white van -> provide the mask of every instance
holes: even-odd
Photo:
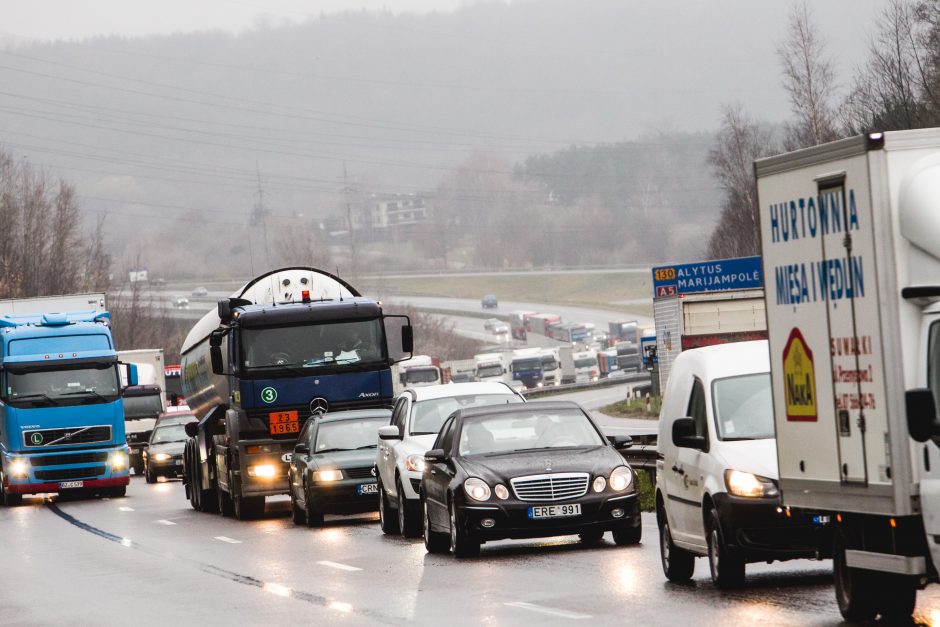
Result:
[[[768,346],[766,340],[717,345],[683,352],[674,360],[660,415],[659,448],[662,457],[657,463],[656,503],[662,565],[666,577],[674,582],[692,578],[695,556],[708,556],[712,581],[721,588],[739,586],[744,580],[745,564],[750,562],[817,557],[815,534],[828,532],[828,528],[815,528],[812,519],[780,507]]]

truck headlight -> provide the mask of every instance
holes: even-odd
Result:
[[[10,473],[12,477],[19,478],[26,478],[28,475],[28,465],[26,460],[21,458],[16,458],[11,461],[10,466]]]
[[[725,471],[724,476],[728,492],[735,496],[752,498],[771,497],[778,496],[779,492],[776,485],[772,479],[745,472],[730,469]]]
[[[623,491],[630,487],[634,478],[631,470],[625,466],[619,466],[612,471],[608,481],[610,488],[615,491]]]
[[[423,472],[425,468],[424,455],[410,455],[405,458],[405,468],[410,471],[419,472]]]
[[[274,478],[276,475],[276,467],[271,464],[263,464],[261,465],[248,466],[248,475],[252,477],[263,478]]]
[[[342,471],[338,470],[319,470],[314,472],[313,477],[314,481],[323,482],[332,482],[341,480],[343,477]]]
[[[127,466],[127,455],[122,451],[117,451],[112,454],[111,459],[111,466],[112,470],[124,470]]]

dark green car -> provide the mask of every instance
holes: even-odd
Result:
[[[373,473],[376,451],[378,428],[389,424],[392,411],[388,409],[367,409],[331,413],[312,417],[307,421],[298,438],[288,472],[293,523],[315,527],[321,525],[325,514],[359,514],[378,510],[378,495],[376,479]]]

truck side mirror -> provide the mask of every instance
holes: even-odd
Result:
[[[128,364],[128,382],[130,386],[134,386],[138,385],[139,381],[138,373],[138,369],[136,364],[130,363],[132,364]]]
[[[219,300],[217,306],[218,316],[223,324],[229,324],[233,318],[233,310],[238,307],[241,307],[252,304],[250,300],[234,297]]]
[[[908,428],[911,438],[918,442],[925,442],[934,436],[940,435],[940,422],[937,421],[935,404],[932,391],[925,388],[918,388],[905,391],[905,400]]]
[[[214,374],[220,375],[224,374],[224,364],[221,350],[221,346],[225,331],[222,329],[216,329],[211,333],[209,338],[210,348],[210,355],[212,370]],[[220,302],[221,309],[221,301]]]
[[[704,451],[706,448],[706,441],[704,437],[696,435],[695,423],[691,417],[683,417],[675,420],[672,426],[672,440],[674,445],[681,448],[690,448]]]
[[[414,343],[413,328],[410,324],[402,327],[401,333],[402,335],[402,353],[413,353]]]

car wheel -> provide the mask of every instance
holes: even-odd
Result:
[[[315,510],[314,507],[314,501],[311,497],[309,491],[305,491],[305,517],[307,526],[313,528],[322,526],[324,519],[324,514]]]
[[[719,588],[726,589],[738,587],[743,584],[745,573],[745,563],[743,558],[729,549],[724,541],[717,512],[712,509],[707,530],[708,558],[712,581]]]
[[[379,482],[379,503],[380,527],[383,533],[387,535],[399,534],[398,517],[392,511],[387,492],[385,490],[383,485]]]
[[[604,534],[604,530],[589,530],[580,533],[579,536],[580,542],[586,546],[592,547],[597,546],[602,542]]]
[[[304,510],[300,508],[296,500],[293,489],[291,488],[290,497],[292,520],[295,525],[301,525],[306,523],[306,515]]]
[[[642,538],[642,525],[638,523],[635,527],[626,525],[616,528],[611,532],[616,545],[621,546],[634,545],[639,544]]]
[[[450,539],[447,534],[433,531],[431,527],[426,500],[421,499],[423,516],[423,533],[425,546],[428,553],[437,554],[449,552],[450,547]]]
[[[457,518],[455,506],[452,499],[449,504],[450,526],[450,548],[455,557],[462,558],[479,556],[481,545],[480,541],[472,536],[468,531],[464,529]]]
[[[398,526],[402,536],[408,538],[418,536],[421,531],[419,526],[420,520],[416,514],[414,505],[410,503],[405,494],[400,479],[396,483],[398,495],[398,509],[397,514],[398,522]]]
[[[156,473],[150,468],[149,464],[145,464],[145,479],[148,484],[152,484],[157,482]]]
[[[693,576],[695,563],[693,554],[676,546],[672,540],[669,525],[664,511],[662,513],[660,527],[660,547],[661,561],[664,574],[669,581],[676,582],[686,582]]]
[[[143,474],[144,466],[142,459],[133,462],[132,468],[136,476],[139,476]]]

